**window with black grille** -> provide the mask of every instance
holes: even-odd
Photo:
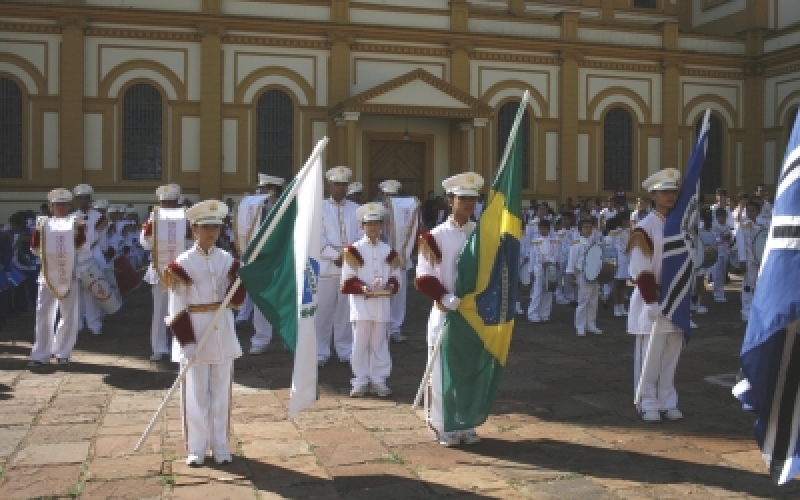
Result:
[[[276,89],[270,89],[263,93],[257,101],[256,118],[256,164],[257,172],[277,176],[287,179],[292,176],[293,160],[293,134],[294,128],[293,121],[294,117],[293,102],[287,93]]]
[[[645,8],[654,9],[658,7],[658,0],[633,0],[633,7],[638,8]]]
[[[609,191],[616,191],[620,186],[626,191],[632,190],[633,140],[633,122],[630,112],[624,108],[618,107],[609,111],[605,116],[603,124],[604,142],[604,176],[603,189]]]
[[[497,126],[497,159],[498,167],[504,153],[511,128],[515,119],[520,103],[519,101],[512,101],[504,104],[498,111]],[[518,147],[522,157],[522,182],[521,186],[524,188],[529,188],[530,154],[530,143],[529,139],[530,133],[529,114],[527,108],[523,115],[517,134]]]
[[[22,157],[23,125],[22,120],[23,98],[21,90],[15,82],[7,78],[0,78],[0,178],[22,178]]]
[[[160,180],[162,176],[162,123],[163,119],[162,108],[162,97],[158,90],[152,85],[144,83],[131,85],[124,94],[123,107],[122,176],[124,180]]]
[[[723,129],[722,122],[716,115],[711,114],[709,122],[709,131],[706,158],[701,174],[700,190],[701,194],[714,194],[717,188],[722,187],[723,138]],[[695,141],[701,129],[703,121],[703,116],[701,116],[696,123],[696,132]]]

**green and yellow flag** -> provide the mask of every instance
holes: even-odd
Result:
[[[528,96],[527,91],[521,103],[506,145],[506,150],[488,194],[486,207],[474,231],[467,241],[457,262],[458,273],[454,293],[463,299],[458,310],[449,312],[445,321],[441,351],[443,395],[444,429],[448,431],[468,429],[484,423],[488,417],[508,355],[514,323],[520,262],[521,202],[520,193],[522,158],[516,139],[520,129],[519,125],[526,109]]]

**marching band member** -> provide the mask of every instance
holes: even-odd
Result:
[[[402,184],[395,180],[387,180],[380,183],[379,187],[384,195],[387,210],[383,235],[385,240],[391,248],[397,250],[399,260],[404,266],[398,278],[399,289],[390,299],[391,309],[389,330],[391,341],[399,343],[405,342],[406,338],[401,331],[406,312],[408,272],[413,266],[411,258],[415,243],[420,233],[419,213],[420,203],[416,197],[397,198]],[[393,213],[387,211],[392,209]]]
[[[629,227],[631,219],[626,212],[622,212],[607,221],[608,234],[605,242],[616,250],[617,258],[617,267],[613,282],[614,317],[625,317],[628,313],[625,307],[625,289],[629,276],[628,263],[629,259],[628,248],[628,241],[630,236]]]
[[[100,233],[106,230],[108,223],[106,215],[92,207],[92,196],[94,192],[92,186],[85,184],[79,184],[73,188],[73,193],[76,210],[73,214],[86,222],[86,239],[94,261],[101,270],[105,269],[108,265],[106,260],[99,247],[102,238]],[[85,319],[86,325],[91,332],[97,335],[102,334],[103,321],[105,314],[103,308],[89,290],[84,287],[80,287],[81,316]]]
[[[761,209],[760,204],[754,201],[748,201],[745,210],[745,216],[741,219],[736,235],[736,242],[743,275],[741,286],[741,321],[748,321],[750,309],[758,275],[760,264],[756,259],[754,252],[753,243],[757,234],[770,226],[760,215]]]
[[[639,223],[632,233],[629,242],[630,258],[629,271],[636,285],[630,301],[630,310],[627,327],[628,333],[636,336],[634,359],[634,388],[639,385],[642,367],[648,348],[657,350],[650,353],[653,365],[646,379],[641,381],[641,404],[637,408],[646,422],[661,422],[661,411],[669,421],[683,419],[683,414],[677,407],[677,392],[674,386],[674,377],[684,340],[683,331],[663,316],[658,298],[663,257],[664,225],[666,217],[677,201],[681,173],[673,168],[666,168],[650,176],[643,182],[643,186],[651,195],[655,203],[655,210]],[[665,343],[658,342],[650,346],[651,332],[664,337]],[[653,323],[658,321],[654,331]]]
[[[712,270],[713,290],[713,295],[715,302],[727,302],[724,291],[724,287],[727,275],[728,263],[732,241],[732,229],[727,225],[729,217],[728,211],[723,207],[719,207],[714,211],[715,219],[711,231],[715,238],[717,243],[718,259]]]
[[[448,201],[452,209],[452,215],[445,221],[420,237],[418,246],[419,254],[415,283],[418,290],[435,301],[427,324],[427,339],[430,357],[441,333],[447,311],[458,309],[461,299],[453,294],[457,276],[456,262],[467,239],[475,228],[475,223],[470,219],[484,181],[480,175],[475,173],[462,173],[444,180],[442,184],[448,194]],[[444,446],[455,446],[461,443],[472,444],[479,442],[480,438],[474,429],[462,431],[444,431],[442,397],[442,375],[440,354],[433,361],[431,373],[425,397],[425,418],[427,426],[436,440]]]
[[[643,196],[639,196],[636,201],[636,206],[634,210],[630,215],[631,225],[635,227],[635,226],[649,214],[650,210],[649,200]]]
[[[550,221],[546,219],[540,219],[538,224],[539,235],[531,241],[529,251],[529,267],[526,272],[533,275],[532,286],[532,295],[527,314],[529,321],[534,322],[546,322],[550,320],[550,314],[552,309],[553,293],[545,289],[545,265],[557,263],[560,247],[560,240],[557,235],[550,235]]]
[[[57,364],[68,364],[71,353],[77,339],[78,326],[80,322],[80,287],[77,277],[91,264],[92,256],[86,236],[87,228],[83,219],[69,214],[70,206],[73,199],[72,192],[58,187],[48,194],[49,209],[53,215],[39,217],[31,239],[31,250],[42,262],[36,307],[35,338],[29,366],[36,367],[48,364],[51,356],[55,356]],[[58,310],[61,318],[54,333],[53,328]]]
[[[363,202],[363,186],[361,182],[354,182],[348,185],[346,198],[356,204],[360,206]]]
[[[712,204],[711,207],[712,212],[716,214],[716,211],[721,208],[725,210],[726,214],[726,220],[725,225],[731,228],[735,227],[734,217],[729,205],[728,193],[726,189],[720,187],[716,189],[715,195],[716,199],[716,203]]]
[[[577,296],[578,304],[575,314],[576,336],[585,336],[587,332],[600,335],[604,332],[596,327],[597,308],[599,296],[599,283],[587,281],[583,271],[587,249],[594,243],[593,234],[596,222],[591,219],[582,219],[579,224],[580,237],[578,241],[571,246],[566,270],[570,280],[577,288]]]
[[[579,235],[573,224],[574,216],[573,212],[565,211],[562,215],[562,228],[558,233],[560,240],[560,244],[558,261],[559,267],[559,285],[556,292],[556,303],[562,305],[570,304],[576,300],[574,287],[572,281],[566,276],[566,269],[569,258],[570,247],[574,241],[579,239]]]
[[[400,280],[405,268],[398,253],[379,239],[387,209],[377,203],[368,203],[360,207],[355,213],[366,236],[345,248],[341,281],[341,292],[349,297],[350,317],[353,327],[353,345],[350,365],[353,373],[351,397],[361,397],[371,391],[381,398],[392,394],[386,382],[391,370],[391,358],[389,350],[389,329],[391,314],[391,296],[381,294],[388,290],[393,297],[400,290]]]
[[[330,196],[322,203],[322,230],[320,260],[320,278],[318,284],[318,308],[316,316],[317,348],[317,363],[321,366],[327,362],[331,355],[331,341],[341,362],[350,362],[353,338],[352,327],[349,321],[347,298],[339,292],[341,277],[343,252],[346,246],[360,239],[362,234],[356,215],[357,205],[345,198],[348,183],[352,175],[351,169],[343,166],[330,168],[326,173],[326,177],[329,182]]]
[[[213,329],[207,332],[210,323],[225,296],[236,281],[239,261],[214,245],[228,210],[224,203],[216,200],[207,200],[196,204],[186,211],[195,242],[193,246],[182,253],[168,265],[162,276],[162,283],[168,290],[168,316],[165,321],[173,331],[172,360],[183,364],[190,363],[181,391],[181,408],[184,436],[188,453],[186,463],[191,466],[202,465],[209,447],[217,464],[231,462],[232,458],[228,448],[231,391],[234,359],[243,354],[235,332],[233,315],[229,308],[223,312]],[[244,299],[244,287],[238,286],[229,307],[238,307]],[[198,345],[203,335],[215,336],[198,349]]]
[[[165,185],[158,188],[155,193],[159,201],[159,206],[153,209],[149,219],[143,224],[139,238],[144,249],[151,252],[151,261],[144,276],[144,281],[150,284],[153,301],[153,312],[151,326],[151,361],[160,361],[170,354],[170,349],[165,320],[167,316],[167,289],[162,282],[161,276],[171,262],[191,245],[191,234],[187,231],[188,225],[184,210],[176,206],[181,192],[172,185]]]

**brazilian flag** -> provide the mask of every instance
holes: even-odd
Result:
[[[489,192],[485,209],[473,233],[467,240],[457,261],[457,277],[454,294],[462,298],[459,310],[448,312],[442,334],[441,357],[443,393],[444,430],[450,431],[467,429],[478,426],[487,420],[507,360],[514,323],[520,261],[521,205],[520,193],[522,158],[518,145],[519,124],[526,109],[528,93],[522,100],[508,139],[504,156]]]

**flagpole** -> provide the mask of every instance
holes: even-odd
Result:
[[[329,137],[323,137],[318,143],[304,166],[298,173],[295,181],[284,199],[284,203],[279,208],[272,220],[255,247],[253,251],[248,254],[249,259],[245,265],[250,264],[259,253],[274,230],[280,219],[288,208],[291,200],[295,198],[298,190],[314,163],[321,154],[329,141]],[[156,422],[162,414],[172,396],[186,375],[190,367],[194,364],[194,360],[190,360],[183,365],[175,381],[163,399],[159,407],[141,436],[134,449],[135,453],[139,451],[151,432]],[[203,335],[197,344],[196,352],[200,351],[205,344],[211,333],[236,292],[241,282],[241,278],[237,276],[235,281],[209,323]]]
[[[518,111],[508,136],[512,140],[507,140],[506,146],[497,172],[494,177],[496,179],[503,172],[512,149],[521,121],[530,98],[530,93],[527,89],[522,97]],[[446,331],[443,329],[438,337],[431,355],[427,363],[425,371],[415,399],[412,405],[412,410],[417,408],[422,398],[424,390],[428,383],[431,376],[434,361],[439,353]]]

